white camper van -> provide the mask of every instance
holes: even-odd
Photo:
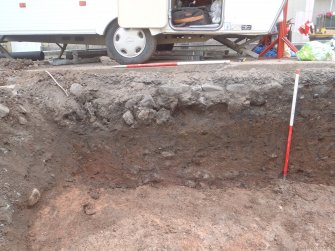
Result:
[[[171,50],[174,43],[207,41],[212,38],[236,50],[242,47],[236,43],[245,39],[250,41],[257,36],[267,34],[271,31],[283,8],[286,0],[136,0],[0,0],[0,42],[9,41],[44,42],[63,44],[87,44],[106,45],[109,55],[121,64],[142,63],[148,60],[156,50]]]

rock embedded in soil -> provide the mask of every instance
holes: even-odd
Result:
[[[144,184],[156,183],[160,182],[162,180],[160,176],[160,175],[154,172],[155,173],[149,173],[142,176],[142,184],[146,185]]]
[[[98,190],[92,189],[90,189],[88,193],[92,199],[97,200],[100,198],[100,194]]]
[[[319,94],[315,93],[313,96],[314,100],[315,99],[319,98]]]
[[[163,108],[159,110],[156,115],[156,123],[159,125],[166,123],[171,119],[171,115],[170,111],[164,108]]]
[[[0,223],[5,224],[11,224],[12,222],[13,210],[10,205],[4,198],[0,198]]]
[[[156,107],[155,101],[154,100],[152,96],[150,95],[144,95],[143,99],[142,99],[139,104],[142,108],[143,107],[151,109],[155,107]]]
[[[65,178],[65,182],[72,183],[74,183],[76,181],[74,177],[68,176],[70,177]]]
[[[134,116],[133,116],[132,112],[128,110],[127,112],[123,114],[123,119],[128,126],[132,126],[135,122]]]
[[[192,188],[196,188],[197,184],[195,181],[191,180],[186,180],[184,184],[186,187]]]
[[[75,96],[78,97],[80,97],[81,96],[83,92],[83,88],[82,85],[78,84],[79,83],[75,83],[71,85],[70,89],[70,93]]]
[[[187,106],[196,105],[198,103],[199,97],[199,92],[193,91],[195,90],[190,89],[189,91],[183,93],[178,96],[179,101],[182,106]]]
[[[7,106],[0,104],[0,118],[4,118],[5,117],[9,114],[10,110]]]
[[[207,92],[212,92],[223,91],[224,89],[220,86],[213,85],[209,84],[204,84],[206,85],[202,85],[202,91]]]
[[[129,110],[133,110],[138,103],[139,102],[143,99],[143,95],[139,95],[135,96],[129,99],[125,104],[125,108],[127,108]]]
[[[276,153],[272,153],[270,157],[273,159],[279,158],[278,157],[278,155]]]
[[[137,116],[140,121],[141,119],[141,121],[149,123],[154,119],[157,112],[155,110],[151,109],[142,109],[144,110],[140,110]]]
[[[129,85],[134,89],[136,89],[141,90],[145,88],[147,86],[143,83],[139,82],[134,82]]]
[[[96,214],[96,210],[94,204],[90,203],[87,203],[83,205],[83,210],[85,214],[91,216],[95,214]]]
[[[141,169],[140,167],[136,165],[131,165],[133,166],[129,166],[128,169],[130,172],[130,173],[135,175],[139,173]]]
[[[162,107],[167,109],[171,111],[171,112],[175,111],[175,110],[178,105],[178,98],[176,97],[158,96],[157,100],[156,102],[159,107]]]
[[[27,123],[27,119],[25,117],[21,116],[19,118],[19,124],[24,125],[28,124]]]
[[[262,94],[255,92],[253,92],[250,96],[250,105],[253,106],[260,107],[265,105],[266,103],[266,101]]]
[[[252,88],[253,87],[243,84],[231,84],[226,87],[227,91],[235,95],[246,96],[248,95]]]
[[[171,96],[177,96],[181,94],[185,93],[192,90],[193,89],[189,86],[184,84],[173,84],[175,85],[169,84],[165,84],[167,85],[160,86],[158,89],[158,93],[162,95]]]
[[[264,91],[267,92],[265,91],[275,90],[279,90],[283,89],[283,85],[278,82],[273,80],[274,81],[272,81],[269,83],[263,86],[264,87],[260,89]]]
[[[35,187],[32,191],[31,195],[29,197],[28,202],[28,206],[31,207],[37,204],[40,199],[41,195],[40,191],[36,188]]]
[[[175,155],[175,153],[171,151],[163,151],[161,154],[162,157],[166,159],[170,159],[174,157]]]
[[[14,96],[15,90],[12,90],[14,89],[7,86],[1,86],[1,83],[0,85],[0,96],[3,98],[12,98],[10,97]]]
[[[20,113],[25,114],[29,113],[28,112],[26,108],[24,106],[20,105],[19,104],[20,112]]]

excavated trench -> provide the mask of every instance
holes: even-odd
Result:
[[[115,249],[144,250],[159,248],[166,250],[189,250],[237,247],[248,250],[248,244],[256,250],[272,247],[293,248],[296,240],[306,247],[315,240],[307,240],[298,236],[289,243],[273,238],[269,241],[264,233],[252,238],[247,236],[241,237],[244,222],[218,223],[218,229],[205,225],[197,233],[197,238],[186,229],[194,229],[204,216],[224,213],[213,205],[196,219],[187,219],[186,214],[198,214],[187,207],[183,209],[183,217],[178,214],[180,208],[175,206],[190,202],[191,208],[206,207],[212,202],[201,204],[198,193],[205,197],[237,205],[249,195],[253,207],[261,196],[271,201],[261,209],[253,208],[262,214],[276,201],[271,194],[281,194],[283,200],[296,191],[314,193],[312,186],[324,187],[320,191],[325,197],[334,193],[335,157],[335,69],[311,65],[303,66],[299,91],[297,112],[288,183],[283,185],[280,180],[283,163],[294,78],[294,66],[282,66],[278,71],[274,65],[266,68],[229,66],[216,68],[192,68],[119,72],[98,71],[97,73],[72,70],[57,72],[57,68],[49,71],[71,92],[68,98],[42,70],[34,71],[4,72],[0,84],[4,86],[15,84],[14,89],[1,88],[1,103],[10,108],[10,113],[1,120],[2,178],[1,194],[12,210],[1,228],[3,243],[12,250],[24,248],[34,250],[109,250],[112,245]],[[33,188],[38,188],[42,195],[38,203],[31,208],[25,203]],[[218,242],[219,236],[225,236],[221,229],[226,223],[231,227],[236,236]],[[140,206],[133,201],[140,201],[153,209],[157,207],[157,215],[134,210]],[[324,236],[321,242],[324,248],[334,247],[334,232]],[[175,243],[172,234],[190,233],[192,238]],[[245,214],[246,204],[234,209],[223,208],[230,214]],[[330,229],[332,224],[327,218],[334,208],[334,199],[331,199],[324,223]],[[152,224],[168,226],[169,238],[162,238],[166,232]],[[202,231],[211,231],[218,239],[211,239]],[[268,229],[284,239],[281,230]],[[289,227],[287,233],[303,230],[296,227]],[[171,231],[171,225],[180,226]],[[245,227],[252,232],[251,224]],[[132,216],[138,220],[131,221]]]

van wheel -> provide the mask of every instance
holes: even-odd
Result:
[[[171,44],[158,44],[156,50],[159,51],[172,51],[173,49],[174,45],[173,43]]]
[[[149,29],[138,29],[122,28],[118,25],[117,21],[114,21],[109,28],[106,34],[106,43],[108,55],[119,63],[122,64],[134,64],[143,63],[149,60],[150,58],[156,50],[157,43],[156,38],[151,35]]]

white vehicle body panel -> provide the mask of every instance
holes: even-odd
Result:
[[[252,33],[261,33],[265,31],[271,31],[271,29],[277,20],[277,19],[284,4],[284,1],[280,0],[252,0],[248,1],[242,0],[226,0],[225,2],[224,21],[224,25],[223,29],[227,32],[229,30],[233,32],[241,32],[241,25],[252,25]]]
[[[80,6],[80,0],[23,0],[19,1],[7,0],[0,0],[0,36],[39,35],[64,35],[62,34],[74,35],[78,34],[85,35],[103,35],[111,22],[118,18],[121,27],[130,28],[149,28],[153,35],[162,34],[203,34],[212,36],[226,34],[237,34],[254,35],[265,34],[270,32],[278,17],[284,4],[285,0],[224,0],[223,15],[223,22],[221,26],[216,29],[202,29],[172,28],[169,22],[170,0],[85,0],[85,6]],[[26,3],[25,9],[19,6],[19,2]]]
[[[136,28],[150,27],[151,28],[162,28],[166,26],[168,22],[168,11],[169,1],[167,0],[118,0],[118,22],[121,27]]]
[[[0,35],[29,35],[33,34],[37,35],[54,34],[103,34],[109,23],[117,17],[117,0],[86,0],[86,6],[79,6],[79,0],[24,0],[20,1],[6,0],[0,0],[0,8],[1,12],[0,19]],[[20,8],[19,3],[21,2],[26,4],[26,8]]]

